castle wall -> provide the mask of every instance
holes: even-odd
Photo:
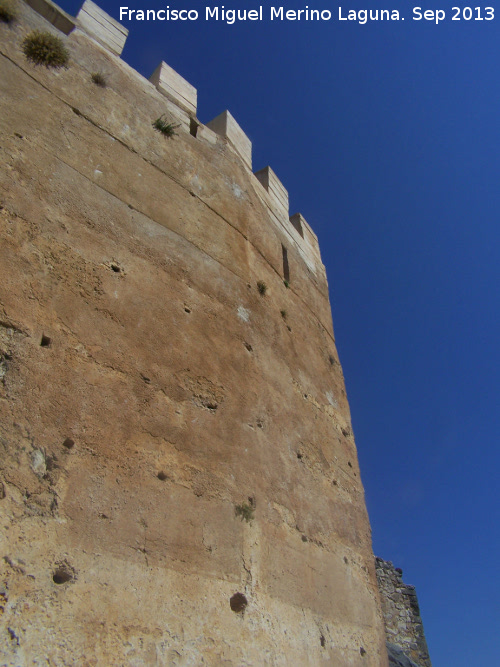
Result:
[[[394,664],[400,664],[397,660],[400,648],[404,655],[401,664],[404,665],[404,656],[411,659],[418,667],[431,667],[431,663],[423,626],[415,587],[404,583],[402,579],[402,570],[394,567],[393,563],[376,557],[376,570],[382,605],[386,630],[386,636],[390,657],[394,656]]]
[[[201,125],[195,137],[189,132],[196,118],[78,26],[64,39],[72,57],[69,68],[53,71],[26,62],[19,43],[33,27],[58,32],[45,18],[22,3],[16,24],[0,26],[0,377],[1,664],[114,665],[386,665],[387,660],[370,533],[342,373],[334,341],[326,278],[315,236],[304,220],[305,239],[280,211],[228,139]],[[180,126],[172,139],[162,136],[151,125],[160,115]],[[103,72],[109,85],[103,89],[90,81],[93,72]],[[288,262],[289,286],[284,284],[284,248]]]

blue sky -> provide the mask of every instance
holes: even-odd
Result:
[[[122,57],[147,78],[163,59],[198,89],[198,117],[205,123],[227,107],[253,141],[254,170],[270,164],[290,193],[291,213],[300,211],[318,234],[329,281],[336,339],[344,372],[372,528],[375,553],[403,568],[405,582],[416,585],[434,667],[468,667],[498,664],[499,591],[499,428],[500,306],[499,302],[500,128],[500,79],[498,71],[500,16],[491,21],[451,21],[453,3],[434,3],[448,14],[443,22],[412,21],[413,4],[400,0],[392,4],[406,21],[357,23],[337,20],[338,5],[309,1],[309,8],[331,9],[334,18],[328,22],[250,22],[233,25],[204,21],[204,3],[172,0],[170,8],[198,8],[202,17],[196,22],[150,24],[122,21],[131,32]],[[119,2],[103,0],[97,4],[118,19]],[[128,0],[130,8],[166,8],[154,0],[148,5]],[[259,6],[239,0],[225,7],[252,9]],[[81,3],[68,0],[59,4],[73,14]],[[363,9],[363,5],[346,0],[342,11]],[[374,8],[393,8],[378,1],[365,4]],[[306,7],[293,0],[285,8]]]

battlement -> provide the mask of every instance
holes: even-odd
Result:
[[[113,53],[119,56],[122,52],[128,35],[128,30],[102,10],[95,3],[90,0],[86,0],[77,15],[76,19],[79,26]]]
[[[207,126],[219,135],[227,139],[230,144],[241,158],[250,170],[252,169],[252,143],[229,111],[226,110],[215,118],[207,123]]]
[[[252,142],[230,112],[226,110],[204,125],[197,119],[197,89],[166,63],[162,60],[147,80],[173,104],[168,109],[181,124],[180,129],[212,144],[216,143],[217,137],[222,137],[242,161],[247,169],[252,170]],[[96,41],[114,56],[120,57],[128,36],[128,30],[91,0],[85,0],[76,17],[72,17],[51,0],[26,0],[29,5],[55,28],[66,35],[78,29]],[[324,274],[317,237],[299,212],[289,218],[289,203],[288,192],[269,165],[254,174],[257,181],[262,185],[265,192],[264,199],[272,214],[272,218],[290,237],[311,270],[316,273]]]
[[[155,86],[159,92],[165,95],[177,105],[189,113],[196,116],[197,106],[197,90],[167,64],[162,61],[158,66],[149,79]]]

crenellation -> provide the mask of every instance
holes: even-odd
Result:
[[[164,94],[179,106],[195,116],[197,112],[197,89],[188,82],[166,63],[162,61],[155,70],[149,79],[156,87],[158,91]]]
[[[289,209],[289,203],[288,192],[269,165],[255,173],[254,174],[257,179],[263,186],[280,212],[284,214],[288,219]]]
[[[314,261],[315,265],[320,265],[324,268],[322,264],[318,238],[301,213],[296,213],[289,218],[292,229],[296,232],[295,236],[299,247],[303,248],[310,258]]]
[[[229,111],[225,110],[220,114],[205,125],[214,132],[227,139],[230,144],[243,160],[247,167],[251,170],[252,166],[252,144],[250,140]]]
[[[217,144],[217,136],[223,137],[243,161],[247,168],[252,169],[252,143],[230,112],[226,110],[204,125],[197,121],[197,89],[166,63],[162,61],[150,76],[148,81],[173,104],[166,109],[181,123],[181,129],[212,145]],[[76,28],[97,41],[114,55],[121,56],[129,31],[91,0],[85,0],[76,17],[72,17],[50,0],[27,0],[29,5],[61,32],[68,34]],[[269,165],[253,174],[264,189],[273,219],[290,234],[290,226],[284,223],[289,220],[294,228],[298,231],[300,239],[292,234],[311,270],[316,273],[318,265],[324,268],[321,262],[317,237],[300,214],[289,217],[289,202],[288,191]]]
[[[122,52],[128,35],[128,30],[122,25],[103,10],[91,0],[85,0],[76,18],[78,25],[82,28],[92,37],[105,46],[113,53],[119,56]]]

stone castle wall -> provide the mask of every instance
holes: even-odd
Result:
[[[250,141],[228,111],[204,126],[196,117],[196,90],[163,63],[147,81],[119,58],[127,32],[89,1],[74,19],[48,0],[18,2],[18,21],[0,25],[0,551],[0,660],[3,664],[112,665],[387,665],[385,638],[368,521],[341,367],[336,351],[325,272],[314,233],[300,214],[289,217],[287,191],[269,167],[252,174]],[[20,44],[32,29],[50,30],[64,39],[71,58],[68,68],[53,71],[27,62]],[[175,137],[165,138],[151,126],[159,116],[180,126]],[[103,72],[108,86],[95,86],[90,75]]]
[[[431,667],[431,663],[421,617],[415,586],[405,584],[402,579],[402,569],[394,567],[393,563],[376,557],[376,569],[381,598],[385,624],[389,655],[394,664],[405,666],[404,656],[410,659],[419,667]],[[401,662],[396,661],[402,650],[404,655]]]

